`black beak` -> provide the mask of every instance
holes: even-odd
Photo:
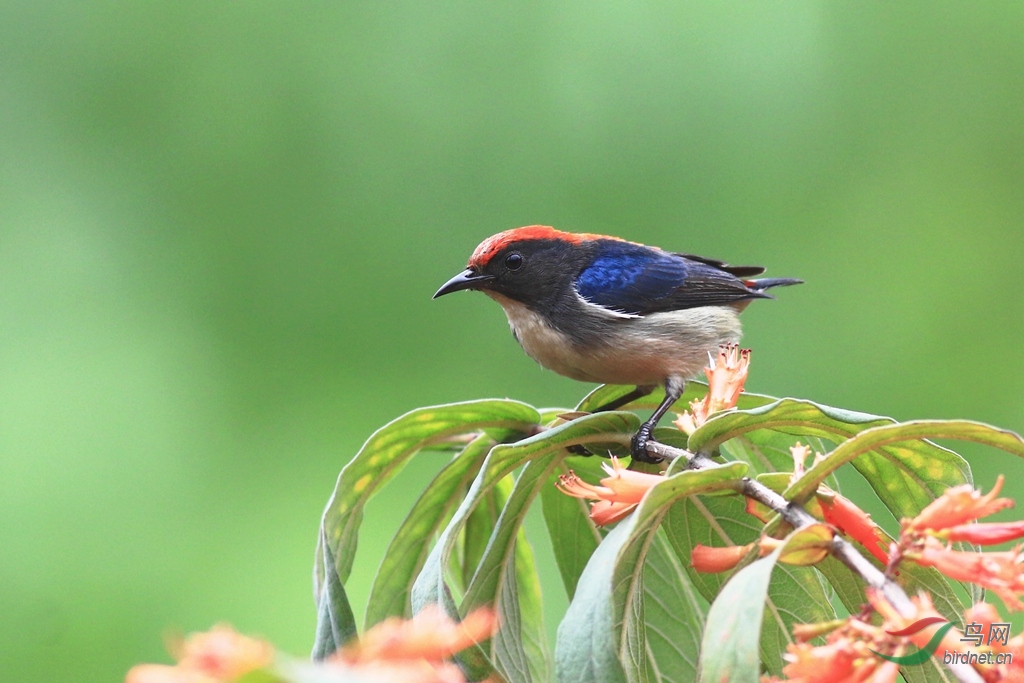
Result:
[[[470,289],[479,289],[486,283],[493,280],[493,276],[478,273],[471,269],[466,269],[446,282],[433,296],[434,300],[439,297],[456,291]]]

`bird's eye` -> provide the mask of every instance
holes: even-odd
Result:
[[[504,262],[505,266],[510,270],[515,271],[521,268],[524,262],[523,256],[516,252],[506,255]]]

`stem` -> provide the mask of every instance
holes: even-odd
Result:
[[[830,553],[869,585],[881,591],[885,597],[901,615],[912,619],[916,611],[910,599],[902,588],[871,563],[849,542],[837,536],[831,542]],[[778,514],[795,529],[819,522],[800,505],[791,502],[757,481],[744,477],[739,482],[738,491],[745,496],[765,505]],[[689,462],[688,469],[704,469],[719,466],[704,453],[693,454],[687,451],[655,442],[648,442],[647,449],[650,453],[667,460],[683,458]],[[983,683],[983,679],[974,668],[967,664],[954,663],[945,665],[957,679],[965,683]]]

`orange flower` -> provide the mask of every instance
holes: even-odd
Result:
[[[882,539],[880,527],[871,520],[870,516],[848,499],[838,494],[830,496],[820,495],[816,497],[822,509],[824,521],[855,540],[866,549],[884,565],[888,564],[889,559]]]
[[[1019,600],[1024,593],[1024,557],[1019,546],[1010,551],[985,553],[953,551],[934,539],[928,539],[922,548],[908,551],[905,556],[921,565],[933,567],[948,577],[957,580],[970,582],[991,590],[1001,598],[1008,609],[1015,610],[1024,609],[1024,604]]]
[[[706,573],[718,573],[732,569],[747,555],[753,544],[742,546],[711,547],[698,544],[691,550],[691,564],[697,572]]]
[[[767,523],[775,513],[765,505],[751,498],[746,498],[745,511],[756,518],[763,523]]]
[[[850,679],[858,668],[856,664],[864,655],[855,641],[846,636],[821,646],[814,646],[807,643],[796,643],[790,644],[784,657],[787,662],[782,671],[789,680],[811,683],[841,682]]]
[[[216,626],[208,632],[191,634],[175,648],[178,661],[177,666],[169,666],[146,664],[135,666],[127,674],[126,683],[213,683],[232,680],[251,671],[269,666],[275,656],[270,643],[242,635],[229,626],[221,624]]]
[[[462,622],[454,622],[438,605],[429,605],[409,620],[390,618],[369,629],[363,636],[343,648],[337,655],[339,660],[351,664],[359,664],[372,661],[421,660],[439,662],[476,643],[491,638],[497,627],[496,615],[485,607],[470,613]]]
[[[787,663],[782,670],[789,682],[798,683],[895,683],[899,672],[898,665],[879,658],[873,651],[896,655],[902,654],[905,648],[902,639],[892,636],[877,626],[853,616],[846,619],[807,625],[794,625],[793,633],[798,642],[790,644],[784,657]],[[815,646],[805,641],[827,634],[826,644]],[[781,678],[762,679],[767,683],[781,683]]]
[[[709,392],[706,402],[708,415],[734,407],[738,400],[748,374],[751,353],[749,349],[740,350],[737,344],[733,344],[720,347],[717,360],[711,359],[710,367],[704,370],[709,382]]]
[[[600,486],[592,485],[582,480],[571,470],[568,475],[560,475],[556,486],[565,494],[579,498],[596,500],[591,509],[590,516],[596,525],[605,525],[620,520],[632,511],[650,488],[666,479],[663,475],[651,474],[632,471],[623,467],[618,459],[613,457],[610,466],[604,463],[603,467],[609,476],[600,480]]]
[[[176,666],[153,664],[141,664],[133,667],[126,676],[125,683],[218,683],[218,679],[213,678],[201,672],[180,668]]]
[[[1024,537],[1024,521],[1004,523],[974,523],[960,525],[948,528],[935,534],[945,540],[954,542],[961,541],[983,545],[992,545],[1006,542]]]
[[[702,400],[696,400],[691,402],[689,411],[680,414],[674,424],[687,434],[691,434],[708,420],[712,414],[735,407],[747,377],[750,360],[750,349],[739,350],[737,344],[729,344],[720,347],[717,359],[709,357],[709,367],[705,369],[709,387],[708,392]]]
[[[1013,506],[1013,500],[1006,498],[997,498],[1005,478],[1000,474],[991,492],[984,496],[969,485],[962,485],[948,489],[945,493],[927,506],[918,516],[904,523],[904,528],[911,531],[940,530],[965,524],[974,520]]]
[[[465,678],[457,665],[444,661],[459,651],[491,637],[497,629],[497,617],[491,609],[483,608],[473,611],[460,622],[455,622],[437,605],[429,605],[409,620],[390,618],[369,629],[362,637],[350,643],[332,657],[331,663],[354,673],[362,680],[411,683],[465,683]]]

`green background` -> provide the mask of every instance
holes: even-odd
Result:
[[[750,389],[906,418],[965,416],[1024,431],[1021,276],[1024,259],[1024,5],[1017,3],[406,2],[389,3],[9,2],[0,6],[0,672],[5,681],[116,681],[137,661],[166,661],[161,635],[226,620],[300,655],[309,651],[314,619],[310,575],[318,519],[340,468],[376,426],[419,405],[506,395],[541,405],[569,405],[590,388],[541,370],[517,349],[498,306],[478,294],[429,299],[484,236],[531,222],[622,237],[742,263],[766,264],[770,275],[803,277],[808,283],[748,309],[745,343],[754,349]],[[426,456],[371,504],[350,588],[359,611],[389,534],[435,464]],[[1011,493],[1024,496],[1020,465],[1004,455],[973,450],[978,481],[988,487],[998,470],[1009,473]],[[565,604],[556,578],[548,583],[552,615]]]

